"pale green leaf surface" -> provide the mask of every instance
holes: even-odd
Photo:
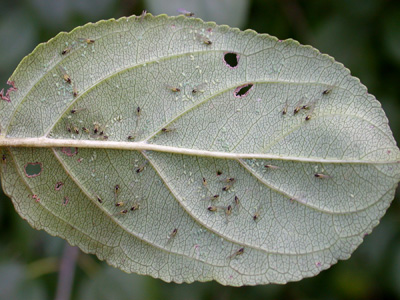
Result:
[[[347,259],[382,217],[392,200],[400,177],[399,152],[380,104],[343,66],[309,46],[302,46],[293,40],[281,41],[267,35],[258,35],[252,31],[241,31],[191,18],[148,15],[144,18],[131,17],[85,25],[69,33],[62,33],[37,49],[23,60],[11,78],[18,90],[10,93],[11,102],[0,101],[1,144],[4,157],[1,175],[4,190],[12,199],[17,212],[34,227],[61,237],[124,271],[150,275],[167,281],[184,282],[215,280],[221,283],[235,286],[287,282],[315,275],[341,259]],[[37,162],[42,163],[42,172],[36,177],[26,177],[25,166]],[[224,63],[224,52],[238,52],[238,66],[232,69]],[[315,103],[315,110],[302,110],[294,115],[293,111],[301,98]],[[80,93],[73,98],[71,86],[63,80],[59,67],[65,68]],[[249,83],[254,84],[248,94],[240,98],[234,96],[236,88]],[[92,132],[97,122],[109,140]],[[96,39],[94,44],[76,42],[80,37]],[[72,43],[74,48],[66,56],[60,52]],[[211,39],[211,46],[202,42],[198,34]],[[128,210],[137,203],[141,206],[137,211]],[[180,87],[180,92],[171,91],[168,86]],[[74,127],[79,128],[79,134],[66,130]],[[207,210],[211,204],[219,209],[214,212]],[[324,174],[329,178],[315,178],[316,173]],[[233,183],[223,182],[230,177],[236,178]],[[217,193],[220,197],[213,201],[208,199]],[[135,141],[127,140],[128,135],[136,136]],[[116,184],[120,187],[117,197],[114,191]],[[233,255],[243,247],[243,255]],[[225,212],[229,204],[232,208],[231,214]],[[281,113],[286,106],[289,110],[285,116]],[[192,93],[200,84],[202,91]],[[64,183],[60,189],[56,189],[57,182]],[[124,206],[116,207],[116,202],[124,202]],[[82,127],[89,128],[90,134],[83,131]],[[71,109],[80,110],[71,115]]]

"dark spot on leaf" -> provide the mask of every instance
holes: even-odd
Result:
[[[234,96],[239,98],[247,96],[247,95],[252,88],[253,86],[254,85],[250,83],[248,84],[247,84],[237,87],[234,92]]]
[[[238,65],[239,58],[238,54],[230,52],[224,54],[224,61],[227,66],[233,69],[234,67],[235,69]]]
[[[68,156],[74,156],[78,154],[78,148],[70,147],[63,147],[62,150],[62,152]]]
[[[36,163],[28,163],[24,166],[25,174],[28,178],[30,178],[35,177],[40,175],[42,171],[42,163],[38,162],[34,162]]]

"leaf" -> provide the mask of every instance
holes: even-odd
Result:
[[[222,284],[236,286],[286,282],[316,275],[341,259],[346,259],[379,222],[393,198],[400,175],[399,163],[400,155],[381,105],[349,71],[330,57],[292,40],[283,41],[249,30],[241,31],[191,18],[146,15],[88,24],[69,33],[61,33],[47,43],[40,45],[22,61],[10,79],[11,89],[4,92],[6,100],[1,102],[2,184],[19,214],[34,227],[58,236],[124,271],[150,275],[167,281],[184,282],[216,280]]]

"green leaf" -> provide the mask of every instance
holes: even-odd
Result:
[[[400,177],[399,152],[380,104],[348,70],[328,56],[292,40],[283,41],[248,30],[244,32],[192,18],[147,15],[88,24],[69,33],[61,33],[47,43],[40,45],[22,61],[10,79],[16,85],[2,97],[11,101],[1,101],[2,184],[19,214],[34,227],[58,236],[124,271],[150,275],[167,281],[184,282],[216,280],[223,284],[236,286],[286,282],[316,275],[341,259],[346,259],[379,222],[392,200]],[[86,43],[83,39],[93,39],[94,43]]]

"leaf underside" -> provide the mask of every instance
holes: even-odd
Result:
[[[2,163],[1,176],[4,190],[11,198],[18,213],[34,227],[60,237],[124,271],[150,275],[167,281],[184,282],[216,280],[222,284],[235,286],[285,282],[313,276],[341,259],[347,259],[382,217],[392,200],[400,177],[399,152],[380,104],[344,66],[309,46],[303,46],[292,40],[281,41],[273,37],[204,22],[193,18],[148,15],[88,24],[67,33],[61,33],[47,43],[40,45],[22,61],[10,79],[16,86],[9,93],[10,100],[0,101],[0,114]]]

